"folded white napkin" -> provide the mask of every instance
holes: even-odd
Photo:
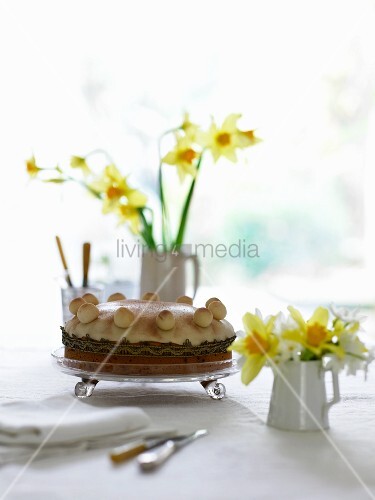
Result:
[[[68,394],[50,398],[39,401],[22,401],[0,404],[0,462],[7,462],[13,457],[26,455],[31,450],[35,450],[44,442],[43,450],[45,454],[65,449],[86,449],[121,443],[128,436],[133,436],[150,424],[150,419],[141,408],[117,406],[110,406],[100,407],[79,400]]]
[[[51,433],[47,440],[50,444],[89,438],[133,431],[149,425],[150,419],[140,408],[115,406],[116,407],[98,407],[81,401],[68,394],[37,401],[22,401],[0,404],[0,443],[15,444],[38,444]]]

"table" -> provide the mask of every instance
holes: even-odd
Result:
[[[142,474],[133,462],[115,468],[107,458],[106,450],[98,450],[33,462],[22,475],[6,497],[7,500],[99,499],[236,499],[258,498],[319,499],[337,498],[358,500],[375,497],[375,370],[371,369],[366,383],[362,377],[341,377],[342,402],[332,409],[330,414],[331,428],[328,434],[367,487],[368,492],[321,433],[292,433],[273,429],[265,425],[273,373],[265,369],[250,387],[242,386],[238,375],[225,379],[227,395],[221,402],[210,399],[198,383],[168,384],[119,384],[101,381],[88,403],[96,405],[110,397],[114,404],[140,406],[149,414],[155,424],[166,423],[183,431],[199,428],[209,428],[210,435],[183,449],[159,470],[150,474]],[[77,379],[61,373],[53,367],[48,351],[16,350],[1,350],[0,355],[0,401],[41,398],[72,390]],[[8,465],[0,469],[0,498],[21,469],[21,465]]]

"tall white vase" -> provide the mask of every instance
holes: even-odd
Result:
[[[337,373],[332,371],[333,395],[332,400],[327,401],[325,381],[325,375],[327,371],[323,366],[321,361],[306,361],[298,362],[290,361],[279,366],[280,372],[275,374],[267,424],[273,427],[286,430],[301,431],[309,431],[325,429],[329,428],[328,412],[332,405],[340,401],[339,383]]]
[[[199,263],[196,255],[188,255],[181,253],[159,253],[150,252],[142,254],[141,280],[140,289],[141,287],[141,296],[147,292],[153,292],[157,291],[161,299],[165,301],[175,301],[179,296],[186,295],[187,289],[187,282],[186,277],[189,261],[192,265],[193,277],[193,290],[192,296],[194,297],[199,285]]]

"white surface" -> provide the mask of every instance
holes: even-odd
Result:
[[[209,428],[210,435],[183,449],[158,471],[151,474],[142,474],[134,461],[114,468],[103,450],[90,451],[36,461],[21,475],[5,498],[3,494],[22,469],[21,465],[7,465],[0,468],[0,499],[15,500],[25,498],[39,500],[70,499],[176,499],[236,499],[253,498],[324,499],[333,498],[361,500],[370,497],[337,452],[321,433],[293,433],[269,428],[264,423],[267,414],[272,378],[271,373],[267,370],[248,388],[241,385],[238,375],[226,379],[227,395],[223,401],[210,400],[198,383],[145,385],[100,382],[89,403],[93,405],[103,405],[111,401],[114,406],[138,406],[145,410],[155,425],[168,425],[182,431],[200,428]],[[375,452],[375,422],[374,369],[365,384],[362,378],[341,377],[341,389],[343,400],[330,413],[331,429],[328,435],[375,496],[374,458]],[[52,367],[47,352],[0,351],[0,400],[9,401],[16,399],[34,400],[58,394],[72,393],[76,379],[60,373]]]

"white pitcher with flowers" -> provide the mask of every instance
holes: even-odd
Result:
[[[289,315],[285,317],[282,313],[264,318],[258,309],[254,314],[246,313],[243,318],[245,332],[241,332],[229,349],[242,355],[239,361],[242,370],[241,375],[242,382],[247,385],[256,377],[264,366],[270,366],[274,373],[274,380],[267,423],[271,426],[285,430],[304,431],[321,430],[329,428],[328,412],[332,405],[340,401],[338,372],[346,367],[348,373],[355,374],[360,368],[366,372],[369,364],[374,359],[374,353],[365,346],[358,336],[363,318],[359,316],[355,310],[352,314],[346,310],[328,309],[324,307],[318,307],[310,318],[306,321],[298,310],[289,305]],[[325,375],[331,371],[333,387],[333,398],[327,401]]]

